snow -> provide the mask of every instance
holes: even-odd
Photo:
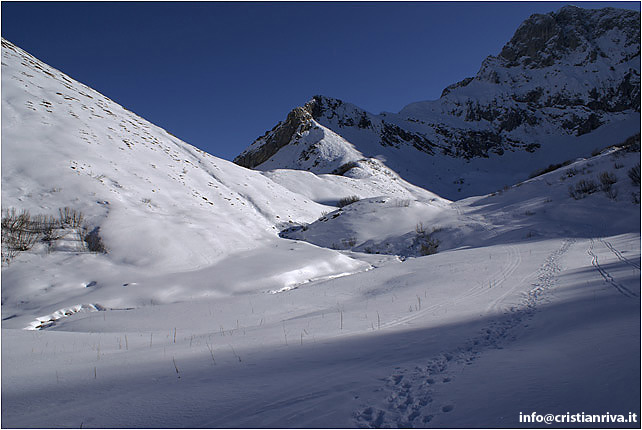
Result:
[[[269,170],[298,163],[303,170],[321,170],[330,172],[351,161],[360,160],[363,156],[350,143],[337,134],[311,119],[311,128],[303,132],[294,145],[287,145],[279,150],[275,155],[261,164],[261,170]],[[305,158],[301,155],[301,147],[310,148],[307,152]],[[322,140],[323,145],[315,145]]]
[[[451,251],[389,265],[356,275],[315,283],[280,294],[257,294],[218,300],[153,306],[127,311],[110,310],[69,316],[64,323],[39,333],[3,328],[3,420],[6,426],[53,427],[73,425],[119,427],[350,427],[373,424],[383,410],[382,425],[398,426],[418,405],[416,426],[504,425],[517,427],[518,411],[639,411],[639,300],[619,294],[590,266],[589,239],[570,241],[558,239]],[[619,282],[639,291],[639,270],[622,262],[598,240],[593,248]],[[627,259],[639,265],[639,234],[607,238],[627,254]],[[523,294],[542,287],[537,297]]]
[[[561,168],[491,193],[452,202],[408,183],[376,163],[367,168],[378,174],[348,177],[289,170],[251,171],[201,152],[4,41],[2,55],[2,207],[53,215],[65,205],[84,212],[88,226],[100,228],[108,253],[88,253],[80,239],[71,237],[48,250],[42,245],[21,253],[2,267],[2,424],[9,428],[103,427],[197,428],[520,427],[519,413],[640,413],[640,189],[626,173],[640,162],[640,152],[614,147]],[[582,179],[597,181],[605,170],[617,178],[610,196],[602,189],[575,201],[568,190]],[[437,254],[420,256],[417,239],[423,230],[440,241]],[[603,137],[603,146],[620,143],[627,129]],[[338,209],[339,199],[354,195],[361,200]],[[354,245],[341,246],[342,240],[354,238]]]

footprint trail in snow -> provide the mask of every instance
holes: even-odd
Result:
[[[563,242],[560,248],[548,256],[544,263],[537,271],[537,280],[518,306],[513,306],[463,345],[451,351],[445,351],[413,368],[396,368],[394,373],[385,379],[385,384],[380,390],[384,399],[376,405],[365,405],[353,413],[355,425],[361,428],[420,428],[428,426],[435,416],[453,411],[457,406],[440,400],[438,395],[439,387],[455,381],[457,376],[482,353],[488,349],[502,349],[505,344],[516,339],[515,329],[523,324],[525,320],[533,315],[538,305],[544,301],[544,293],[556,285],[556,275],[561,269],[559,260],[568,251],[575,241],[571,239]]]

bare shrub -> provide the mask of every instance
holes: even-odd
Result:
[[[6,244],[8,248],[17,251],[25,251],[31,249],[37,241],[39,237],[38,233],[32,230],[24,229],[25,230],[19,229],[21,230],[15,230],[8,234],[5,238]]]
[[[416,225],[415,230],[417,234],[416,240],[419,244],[419,253],[423,256],[435,254],[441,242],[436,238],[432,237],[432,234],[437,233],[443,229],[440,227],[434,227],[429,234],[424,226],[421,222]]]
[[[83,234],[83,239],[87,246],[87,248],[90,252],[101,253],[107,253],[107,250],[105,246],[99,233],[101,227],[96,227],[90,231]]]
[[[357,241],[355,237],[349,237],[351,238],[343,239],[341,240],[341,244],[343,249],[347,249],[351,248],[355,246]]]
[[[99,226],[90,231],[84,223],[84,215],[76,209],[67,207],[58,209],[59,214],[57,218],[51,215],[40,215],[32,216],[25,209],[18,213],[14,207],[4,211],[1,222],[2,230],[2,261],[8,263],[20,252],[29,250],[40,240],[48,244],[50,250],[54,242],[60,239],[60,230],[67,229],[75,229],[86,244],[90,252],[107,253],[106,249],[99,234]]]
[[[630,152],[640,152],[640,132],[635,135],[630,137],[621,144],[621,146],[625,151]]]
[[[600,186],[601,190],[605,192],[610,199],[615,200],[617,196],[617,190],[613,186],[617,181],[617,177],[613,174],[609,172],[602,172],[599,176]]]
[[[59,219],[61,227],[67,227],[76,228],[81,227],[84,217],[81,212],[71,208],[67,207],[59,209]]]
[[[56,230],[61,227],[59,222],[54,216],[48,215],[38,215],[33,218],[33,224],[35,228],[42,236],[42,241],[46,242],[50,244],[54,241],[60,239],[60,236],[58,235]]]
[[[640,163],[638,163],[638,164],[631,168],[627,173],[633,184],[634,185],[640,186]]]
[[[23,210],[19,213],[13,208],[5,210],[1,221],[2,241],[2,261],[8,263],[20,252],[31,249],[37,241],[39,237],[39,233],[34,228],[31,217],[28,211]]]
[[[582,179],[574,185],[569,186],[569,192],[570,196],[577,200],[581,199],[585,197],[590,194],[597,192],[599,190],[599,186],[591,180]]]
[[[3,233],[20,229],[25,229],[30,221],[30,215],[28,211],[22,210],[19,215],[16,211],[14,207],[5,211],[2,218],[2,229]]]
[[[353,161],[346,163],[335,169],[330,173],[332,174],[342,176],[350,170],[356,167],[358,167],[358,163],[354,161]]]
[[[570,168],[566,170],[566,177],[570,178],[571,177],[578,175],[580,172],[578,169],[574,168]]]
[[[18,251],[11,249],[7,247],[3,246],[1,252],[1,257],[2,263],[9,264],[18,253]]]
[[[614,174],[605,171],[600,174],[599,177],[602,189],[605,191],[611,187],[611,186],[617,182],[617,178]]]
[[[358,196],[355,195],[342,198],[338,201],[337,206],[341,208],[345,207],[346,206],[359,201],[360,199]]]
[[[605,190],[607,197],[613,200],[616,200],[618,193],[617,189],[615,188],[610,188],[607,190]]]
[[[440,242],[438,239],[430,237],[426,237],[428,238],[425,238],[425,242],[420,245],[420,254],[423,256],[435,254],[438,252],[437,250],[440,244]]]
[[[571,159],[560,163],[549,164],[546,168],[539,169],[533,172],[529,175],[529,179],[551,172],[565,166],[569,165],[571,163]]]

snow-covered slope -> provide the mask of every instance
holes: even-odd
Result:
[[[629,174],[639,168],[639,134],[624,142],[611,146],[594,157],[571,160],[556,166],[549,166],[548,172],[485,196],[472,197],[451,204],[442,200],[424,201],[394,198],[373,198],[357,201],[327,214],[310,224],[294,226],[282,232],[282,236],[336,249],[346,249],[374,254],[392,254],[404,256],[419,256],[461,247],[475,247],[494,242],[556,237],[561,233],[573,236],[598,220],[604,223],[603,231],[613,235],[629,231],[638,224],[639,186],[632,182]]]
[[[387,197],[379,197],[357,201],[323,216],[310,225],[296,226],[283,231],[281,236],[293,239],[305,240],[318,245],[335,249],[346,249],[373,254],[390,254],[404,257],[426,255],[437,252],[438,248],[444,248],[438,236],[445,225],[458,224],[461,220],[453,206],[436,201],[427,203],[413,200]],[[452,247],[453,240],[448,239],[449,244],[445,248]],[[452,238],[450,234],[444,236]]]
[[[640,128],[640,17],[638,12],[611,8],[591,10],[568,6],[555,13],[534,15],[524,22],[498,55],[486,58],[476,76],[449,86],[438,100],[412,103],[397,113],[371,114],[349,103],[318,95],[297,111],[305,113],[293,116],[255,142],[235,160],[238,164],[263,170],[277,167],[303,169],[318,173],[352,174],[348,168],[364,159],[379,159],[406,180],[450,199],[485,193],[526,179],[530,172],[553,163],[590,154],[594,149],[604,147],[605,136],[618,142],[634,134]],[[295,137],[281,130],[295,119],[301,124]]]
[[[183,142],[121,107],[107,98],[42,63],[8,42],[3,41],[2,206],[30,210],[33,214],[46,213],[56,214],[59,207],[69,206],[83,212],[90,225],[99,226],[111,258],[123,261],[167,268],[194,268],[213,262],[231,251],[254,248],[254,242],[279,232],[275,226],[313,218],[324,208],[277,185],[260,174],[211,156]]]
[[[54,242],[37,241],[29,252],[19,252],[3,272],[3,311],[14,306],[11,313],[29,318],[81,303],[126,307],[152,302],[169,302],[204,295],[216,295],[240,292],[249,284],[259,289],[277,289],[313,278],[365,269],[366,265],[332,251],[304,245],[279,248],[278,232],[285,227],[314,220],[324,211],[335,207],[318,203],[271,180],[263,174],[243,168],[200,151],[123,108],[104,96],[48,66],[4,39],[2,45],[2,205],[4,218],[10,209],[29,211],[31,216],[42,215],[59,217],[59,209],[67,207],[84,217],[84,232],[97,232],[108,252],[104,254],[88,253],[79,228],[59,231],[64,237]],[[171,274],[192,271],[220,272],[222,266],[229,270],[209,284],[171,281]],[[260,261],[274,272],[274,281],[268,281],[267,272],[244,274],[230,267],[229,259],[232,254],[249,266]],[[266,246],[274,249],[271,260],[258,256],[255,250]],[[334,202],[353,190],[338,185]],[[257,276],[267,281],[262,284],[252,284]],[[238,290],[228,280],[236,275]],[[295,273],[282,278],[278,274],[289,270]],[[122,285],[138,285],[125,292]],[[3,257],[8,243],[3,237]]]

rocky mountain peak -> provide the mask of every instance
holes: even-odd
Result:
[[[623,38],[626,46],[638,42],[637,54],[639,54],[640,16],[639,12],[609,8],[596,10],[584,9],[573,6],[566,6],[558,11],[547,14],[535,14],[522,23],[511,39],[503,48],[499,57],[507,62],[505,66],[512,67],[521,66],[529,68],[537,68],[548,67],[572,53],[583,53],[587,62],[595,62],[599,57],[608,58],[611,53],[604,49],[604,44],[596,43],[599,38],[609,35],[617,43]]]

